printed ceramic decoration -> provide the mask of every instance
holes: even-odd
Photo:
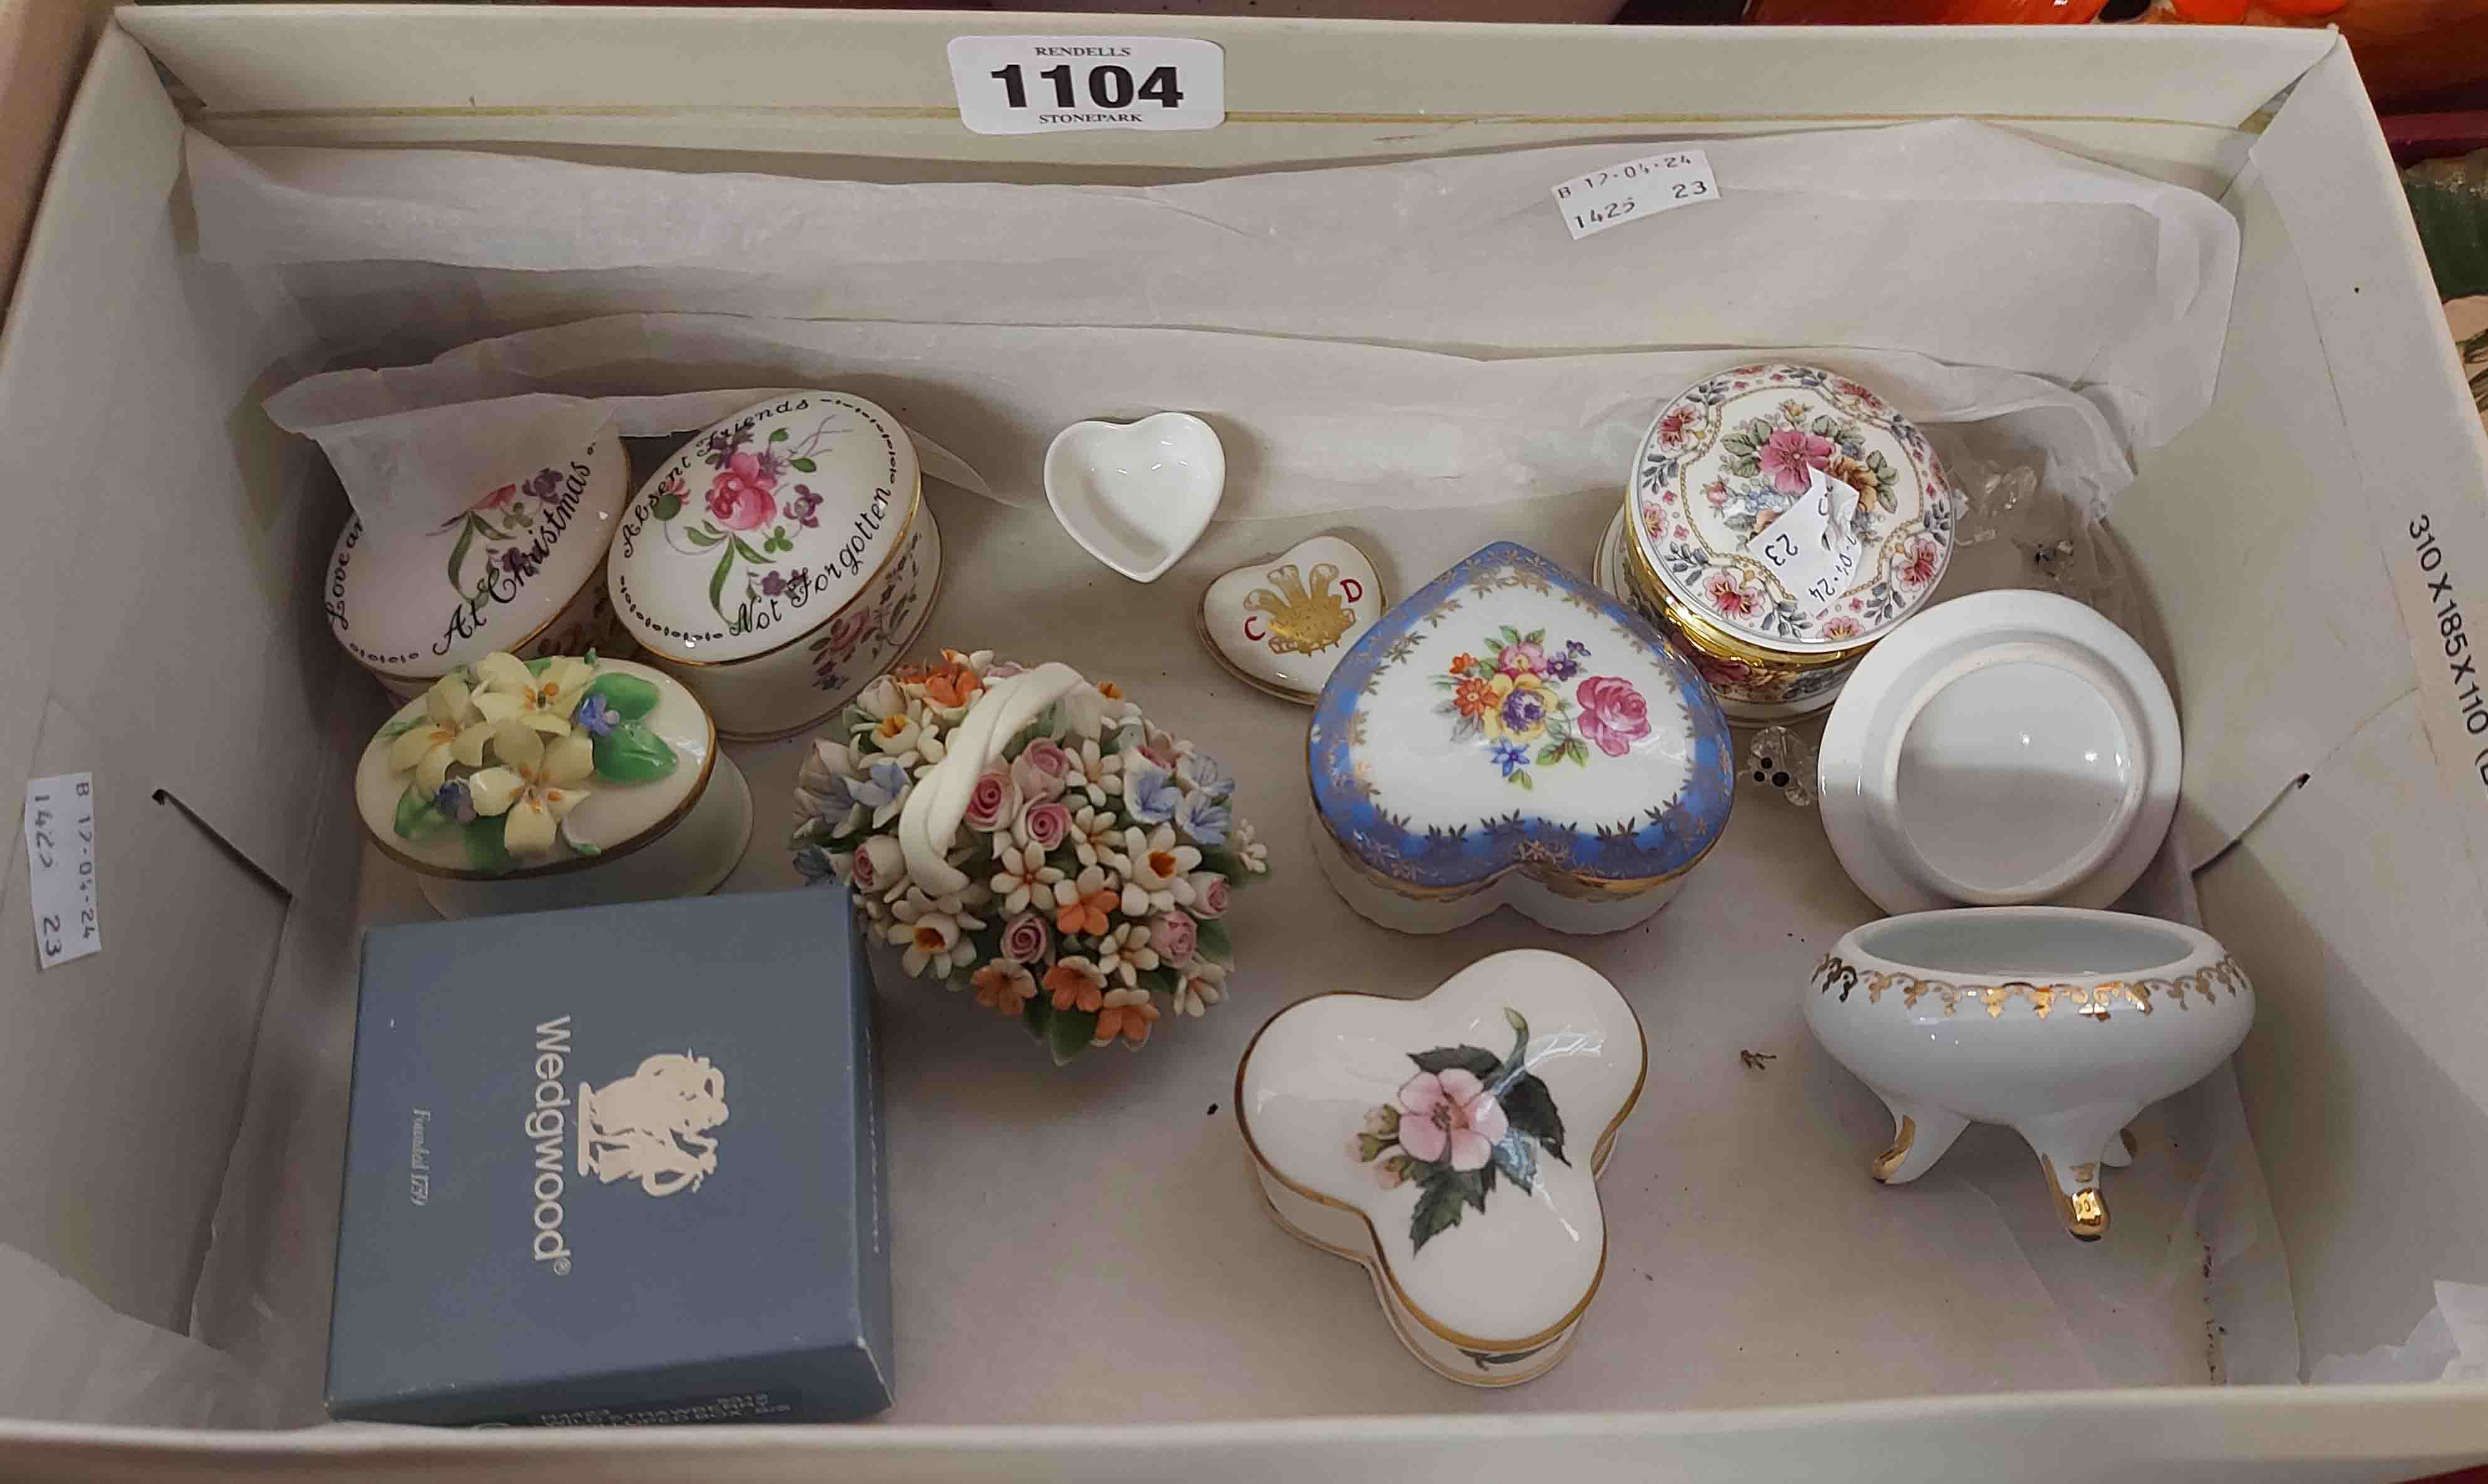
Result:
[[[1707,687],[1651,626],[1621,603],[1525,546],[1502,542],[1480,550],[1392,608],[1353,648],[1325,686],[1310,735],[1310,769],[1318,820],[1314,845],[1333,884],[1361,914],[1399,931],[1439,933],[1507,906],[1559,932],[1605,933],[1635,925],[1658,910],[1726,826],[1735,770],[1726,725]]]
[[[1905,1184],[1932,1168],[1970,1121],[2012,1126],[2033,1149],[2069,1233],[2096,1241],[2108,1227],[2099,1171],[2132,1160],[2121,1132],[2145,1106],[2199,1081],[2231,1054],[2251,1026],[2256,999],[2245,973],[2213,938],[2191,927],[2131,914],[2047,907],[1956,909],[1887,918],[1849,932],[1815,969],[1803,993],[1807,1022],[1828,1052],[1871,1087],[1892,1114],[1895,1139],[1870,1166],[1876,1180]]]
[[[1864,386],[1831,373],[1800,365],[1760,363],[1725,372],[1687,389],[1659,411],[1638,454],[1627,502],[1631,542],[1625,549],[1626,577],[1687,649],[1738,721],[1780,719],[1825,706],[1857,657],[1923,603],[1938,583],[1953,549],[1959,497],[1921,432]],[[1856,557],[1850,575],[1810,597],[1763,557],[1775,522],[1806,510],[1831,480],[1856,497],[1846,525],[1824,538],[1845,542]]]
[[[1232,989],[1236,948],[1229,919],[1233,890],[1268,873],[1267,850],[1233,807],[1234,781],[1212,755],[1154,725],[1111,681],[1092,685],[1066,664],[1019,665],[992,655],[944,650],[941,664],[902,666],[866,688],[829,735],[816,739],[797,776],[798,820],[790,842],[799,873],[846,884],[867,934],[899,949],[905,974],[974,991],[975,1002],[1025,1027],[1061,1065],[1090,1047],[1145,1045],[1165,1006],[1198,1018]]]
[[[931,508],[922,500],[918,459],[909,434],[889,412],[866,401],[834,391],[810,391],[746,409],[694,438],[643,484],[623,517],[611,568],[612,603],[650,659],[697,694],[729,740],[755,741],[792,735],[831,717],[916,642],[930,613],[942,574],[942,544]]]
[[[530,658],[543,655],[624,649],[606,591],[605,563],[628,490],[627,462],[618,439],[608,434],[558,465],[546,465],[487,493],[466,511],[432,530],[382,541],[369,538],[359,518],[351,518],[336,544],[325,578],[323,602],[333,633],[350,655],[402,701],[421,694],[439,678],[496,650]]]
[[[1846,873],[1887,912],[1914,911],[1948,906],[2032,903],[2104,908],[2124,895],[2157,854],[2173,820],[2183,765],[2179,719],[2166,685],[2143,648],[2107,619],[2078,602],[2045,592],[2005,590],[1975,594],[1935,605],[1866,658],[1834,707],[1822,740],[1821,797],[1825,832]]]
[[[1249,563],[1217,578],[1204,594],[1200,614],[1201,631],[1221,662],[1250,685],[1285,699],[1313,705],[1329,676],[1356,640],[1377,621],[1385,606],[1380,583],[1368,557],[1350,543],[1335,536],[1316,536],[1276,557]]]
[[[355,773],[355,797],[368,835],[384,854],[415,873],[426,898],[448,917],[693,895],[712,890],[732,870],[748,841],[752,814],[749,791],[735,764],[719,753],[711,721],[689,691],[649,665],[595,658],[548,657],[526,661],[497,651],[445,676],[397,713],[366,747]]]
[[[1258,1032],[1237,1071],[1236,1114],[1268,1211],[1290,1235],[1367,1267],[1396,1334],[1417,1358],[1448,1378],[1481,1387],[1514,1385],[1545,1373],[1566,1355],[1603,1273],[1607,1243],[1596,1180],[1641,1088],[1647,1056],[1639,1023],[1622,995],[1601,974],[1565,955],[1535,949],[1501,953],[1475,963],[1416,1002],[1352,993],[1318,995],[1284,1010]]]
[[[1093,420],[1073,424],[1057,434],[1045,456],[1044,480],[1049,505],[1062,527],[1084,549],[1122,575],[1146,584],[1161,575],[1198,541],[1223,496],[1226,459],[1216,432],[1199,418],[1181,412],[1161,412],[1128,425]]]

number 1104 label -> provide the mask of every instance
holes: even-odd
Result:
[[[1018,134],[1085,129],[1183,130],[1215,127],[1224,122],[1223,49],[1215,42],[1192,39],[1150,37],[960,37],[950,40],[947,50],[962,122],[973,131],[987,134]]]

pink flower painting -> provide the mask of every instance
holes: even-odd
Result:
[[[1582,682],[1576,694],[1582,710],[1576,723],[1578,730],[1609,757],[1625,757],[1634,742],[1652,734],[1645,699],[1627,680],[1611,677],[1593,677]]]
[[[1420,1073],[1402,1085],[1397,1098],[1402,1115],[1399,1127],[1400,1143],[1414,1159],[1430,1163],[1447,1163],[1454,1172],[1481,1169],[1488,1162],[1495,1142],[1504,1136],[1508,1121],[1499,1104],[1475,1074],[1459,1068],[1448,1068],[1440,1073]]]
[[[1837,450],[1831,440],[1793,427],[1773,432],[1758,454],[1762,472],[1780,492],[1791,495],[1802,494],[1809,487],[1809,469],[1827,469]]]
[[[776,477],[763,469],[758,458],[749,452],[736,452],[718,473],[705,497],[709,514],[720,525],[734,531],[752,531],[770,522],[778,512],[774,493]]]

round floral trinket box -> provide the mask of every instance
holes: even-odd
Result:
[[[1960,499],[1922,433],[1871,390],[1842,376],[1800,364],[1740,366],[1695,384],[1660,409],[1638,453],[1624,515],[1623,576],[1635,601],[1692,657],[1733,721],[1760,722],[1808,714],[1829,704],[1860,656],[1931,598],[1952,555]]]
[[[490,491],[467,510],[431,530],[386,540],[371,539],[358,516],[348,520],[324,575],[323,602],[334,636],[351,657],[401,701],[420,695],[437,680],[496,650],[528,659],[544,655],[624,649],[606,588],[606,560],[628,491],[627,459],[617,438],[606,434],[558,466],[549,464]]]
[[[400,709],[366,746],[355,774],[356,801],[368,835],[382,852],[416,874],[425,898],[447,918],[703,894],[721,883],[740,859],[752,824],[749,792],[738,769],[717,748],[716,730],[694,696],[667,676],[646,665],[596,657],[544,657],[528,662],[497,651],[453,672]]]
[[[835,391],[807,391],[750,407],[697,435],[644,483],[624,513],[609,571],[613,607],[649,660],[695,692],[730,741],[765,741],[800,733],[833,716],[913,645],[928,618],[942,574],[942,546],[932,510],[922,501],[918,455],[906,430],[886,409]]]
[[[1504,906],[1558,931],[1595,935],[1635,926],[1661,909],[1724,829],[1733,799],[1734,763],[1725,720],[1704,682],[1648,622],[1616,599],[1526,547],[1502,542],[1477,551],[1393,607],[1351,650],[1326,682],[1308,739],[1317,854],[1332,883],[1360,914],[1400,932],[1433,933],[1460,926]]]
[[[1414,1002],[1347,992],[1316,995],[1284,1010],[1261,1028],[1239,1064],[1234,1100],[1238,1123],[1267,1210],[1281,1227],[1310,1245],[1366,1266],[1396,1335],[1420,1361],[1451,1380],[1477,1386],[1512,1386],[1541,1375],[1565,1358],[1604,1273],[1607,1238],[1596,1181],[1645,1081],[1646,1045],[1635,1014],[1611,982],[1575,959],[1527,948],[1483,958]]]

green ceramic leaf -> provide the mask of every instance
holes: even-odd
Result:
[[[410,781],[397,803],[393,823],[394,831],[399,837],[410,839],[446,822],[416,784]]]
[[[1410,1060],[1423,1072],[1437,1073],[1456,1068],[1468,1071],[1484,1081],[1493,1077],[1499,1064],[1493,1052],[1477,1047],[1463,1045],[1437,1048],[1411,1055]]]
[[[1234,949],[1230,932],[1223,919],[1210,919],[1198,922],[1198,944],[1200,952],[1217,962],[1227,962],[1232,959]]]
[[[603,847],[594,844],[570,841],[571,848],[580,854],[587,856],[593,856],[603,854]]]
[[[637,721],[647,715],[658,703],[660,692],[653,683],[639,677],[617,672],[608,672],[597,677],[586,689],[586,694],[601,696],[617,715],[625,720]]]
[[[1561,739],[1550,742],[1541,749],[1536,759],[1537,763],[1542,766],[1555,764],[1565,760],[1568,750],[1566,743]]]
[[[461,833],[469,863],[474,869],[498,874],[512,869],[516,863],[503,843],[506,814],[480,818],[463,826]]]
[[[1226,877],[1233,883],[1240,884],[1246,874],[1238,857],[1231,853],[1222,849],[1204,849],[1200,869]]]
[[[1138,975],[1140,987],[1152,992],[1172,995],[1179,987],[1180,979],[1176,971],[1170,967],[1163,966],[1150,969],[1141,970]]]
[[[1482,1213],[1484,1209],[1484,1196],[1494,1186],[1495,1168],[1490,1162],[1477,1171],[1453,1171],[1447,1180],[1464,1203]]]
[[[1533,1074],[1523,1073],[1499,1089],[1496,1096],[1511,1128],[1535,1139],[1556,1160],[1569,1163],[1563,1148],[1567,1132],[1546,1084]]]
[[[781,427],[773,430],[769,437],[768,441],[773,443],[785,440],[789,435],[789,431],[785,428]]]
[[[759,552],[754,550],[738,536],[732,539],[731,550],[752,564],[762,566],[770,565],[767,558]]]
[[[402,719],[393,720],[382,727],[378,734],[380,740],[391,741],[410,730],[425,719],[425,713],[418,709]]]
[[[1509,781],[1527,790],[1534,791],[1534,781],[1530,774],[1524,770],[1512,774]]]
[[[650,783],[671,774],[679,761],[671,747],[637,720],[618,721],[608,734],[593,740],[594,768],[599,776],[613,782],[628,784]]]
[[[651,513],[658,521],[669,521],[680,513],[683,503],[680,497],[670,494],[659,494],[651,503]]]
[[[685,533],[695,545],[705,547],[715,546],[725,539],[721,534],[699,527],[686,528]]]
[[[560,657],[547,655],[523,661],[530,674],[540,676],[549,668],[553,659]]]
[[[817,463],[809,458],[797,458],[789,461],[790,466],[799,471],[806,473],[817,472]]]
[[[735,550],[730,546],[722,555],[714,573],[709,588],[709,595],[713,609],[722,615],[721,601],[722,588],[731,572],[735,556]]]
[[[1088,1047],[1094,1036],[1098,1013],[1086,1011],[1056,1011],[1049,1008],[1047,1034],[1053,1059],[1058,1066],[1066,1064]]]
[[[1461,1217],[1461,1201],[1459,1190],[1453,1180],[1448,1175],[1426,1183],[1411,1218],[1410,1231],[1412,1250],[1421,1250],[1428,1242],[1440,1233],[1459,1223]]]
[[[447,560],[446,571],[449,582],[453,589],[463,590],[462,572],[463,565],[468,553],[476,529],[474,520],[470,518],[464,525]]]
[[[1023,1007],[1022,1018],[1024,1026],[1033,1038],[1043,1040],[1047,1038],[1049,1019],[1052,1013],[1049,998],[1041,993],[1028,999]]]

